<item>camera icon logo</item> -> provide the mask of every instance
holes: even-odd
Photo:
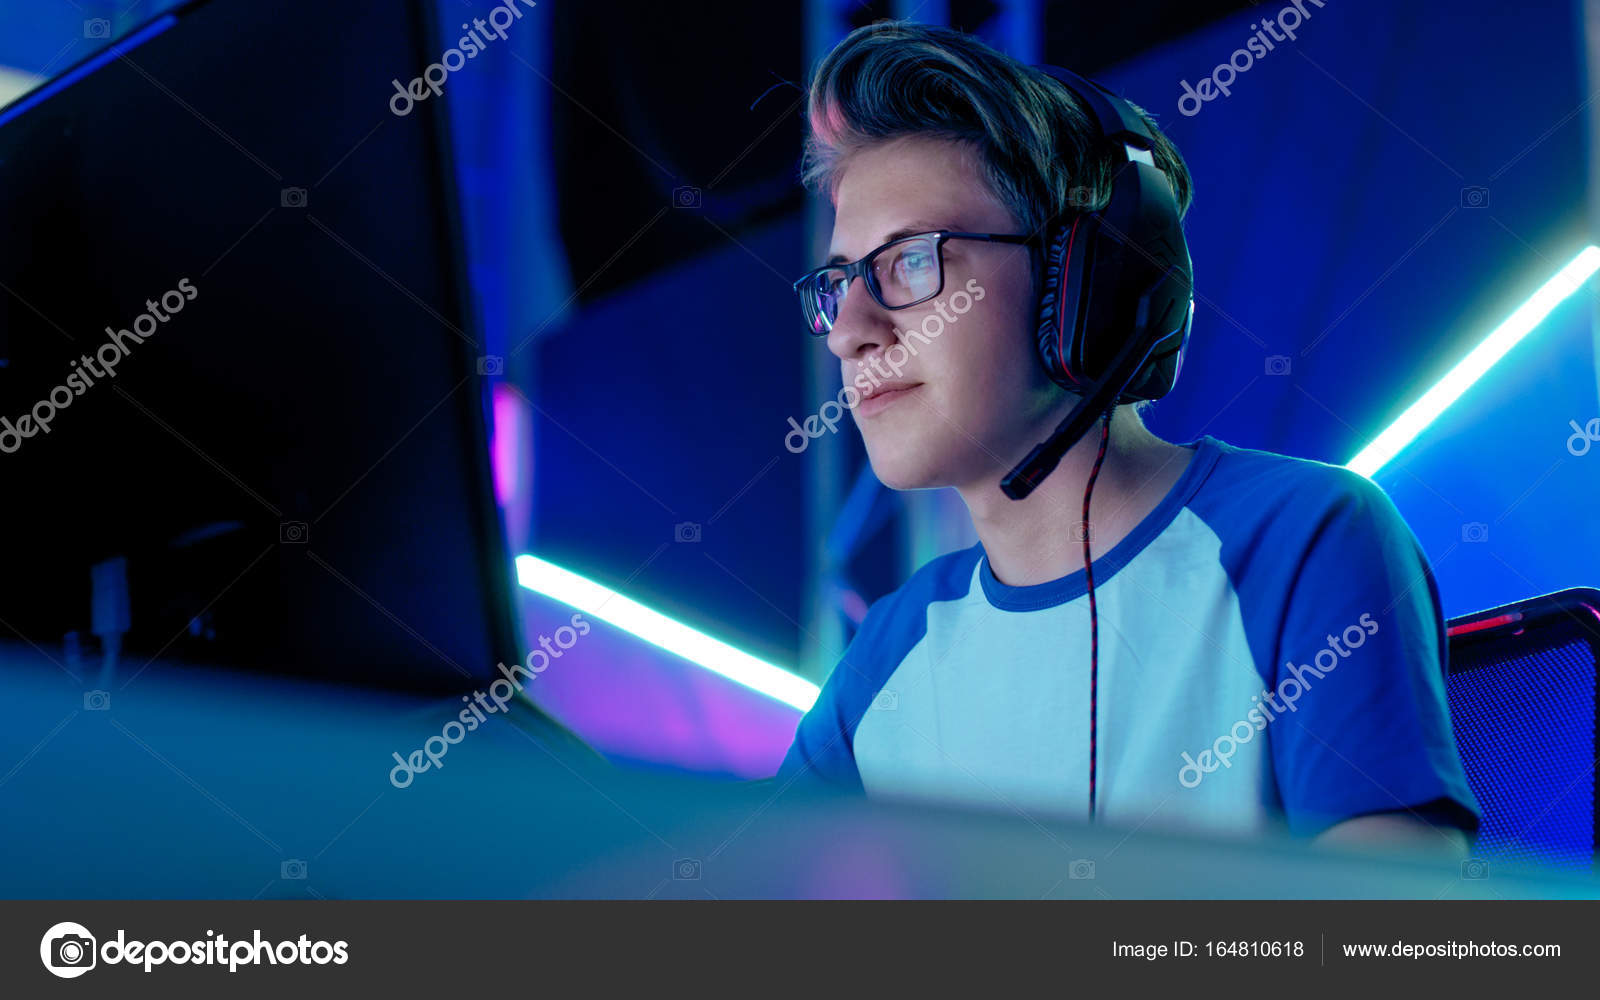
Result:
[[[83,925],[73,922],[61,922],[49,928],[41,939],[40,950],[41,960],[48,971],[59,978],[76,978],[96,966],[97,949],[95,938]]]
[[[698,187],[688,186],[679,186],[672,191],[672,201],[675,208],[702,208],[702,192]]]
[[[679,542],[696,543],[700,542],[702,536],[701,525],[693,522],[683,522],[675,525],[675,541]]]
[[[1460,208],[1475,208],[1488,207],[1490,203],[1490,193],[1488,187],[1478,186],[1469,186],[1461,188],[1460,199]]]
[[[308,526],[306,522],[298,521],[285,521],[280,524],[280,543],[287,544],[306,544],[308,540]]]
[[[111,33],[111,25],[109,20],[104,18],[93,18],[83,21],[85,38],[93,38],[105,39],[109,38]]]
[[[1266,356],[1265,363],[1265,374],[1271,376],[1277,376],[1290,375],[1292,366],[1290,357],[1282,355]]]
[[[873,701],[871,708],[882,711],[896,711],[898,707],[898,692],[886,689],[878,692]]]
[[[1082,542],[1089,538],[1091,529],[1089,522],[1080,521],[1071,523],[1070,530],[1070,536],[1073,541]]]
[[[1466,879],[1481,880],[1489,877],[1489,861],[1481,859],[1472,858],[1461,861],[1461,878]]]
[[[104,690],[97,689],[84,692],[84,711],[107,711],[110,707],[110,693]]]
[[[697,880],[701,879],[702,865],[700,859],[679,859],[673,863],[673,880]]]
[[[281,208],[306,208],[308,203],[307,191],[303,188],[297,187],[289,187],[281,189]]]
[[[488,355],[479,357],[477,361],[477,370],[479,375],[496,376],[502,375],[504,371],[504,357]]]
[[[1091,880],[1096,878],[1096,862],[1088,859],[1076,859],[1070,863],[1068,875],[1071,880]]]
[[[1470,543],[1480,543],[1488,541],[1489,526],[1482,522],[1468,522],[1462,525],[1461,537],[1463,542]]]
[[[307,866],[305,861],[300,859],[288,859],[281,862],[280,869],[280,878],[286,880],[303,880],[307,878]]]
[[[1090,188],[1082,186],[1074,186],[1069,191],[1068,200],[1071,207],[1082,210],[1090,208],[1093,202],[1092,192]]]

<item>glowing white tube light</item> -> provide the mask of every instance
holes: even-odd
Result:
[[[573,607],[583,613],[621,629],[661,649],[740,684],[803,711],[810,708],[819,693],[818,686],[796,674],[751,655],[647,607],[611,589],[554,564],[526,554],[514,559],[518,580],[523,587]]]
[[[1600,247],[1589,245],[1540,288],[1462,360],[1348,463],[1347,468],[1369,478],[1413,441],[1441,414],[1541,323],[1559,305],[1585,284],[1600,267]]]

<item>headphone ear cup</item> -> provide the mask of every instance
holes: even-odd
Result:
[[[1047,375],[1058,384],[1062,384],[1066,375],[1059,348],[1058,328],[1062,280],[1064,267],[1063,255],[1065,242],[1070,232],[1070,227],[1053,224],[1049,227],[1043,250],[1043,272],[1036,330],[1036,347],[1039,360]]]
[[[1072,360],[1081,354],[1080,308],[1084,261],[1088,233],[1084,231],[1085,224],[1094,222],[1089,216],[1074,216],[1069,224],[1052,224],[1047,231],[1036,335],[1037,355],[1046,373],[1056,384],[1068,389],[1080,389],[1089,381],[1083,372],[1077,370]]]

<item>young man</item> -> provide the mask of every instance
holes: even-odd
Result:
[[[1234,447],[1209,437],[1179,446],[1153,436],[1130,405],[1114,409],[1102,457],[1101,427],[1082,438],[1033,492],[1020,502],[1001,492],[1000,480],[1078,401],[1046,374],[1035,347],[1042,265],[1028,236],[1109,200],[1115,162],[1075,96],[1058,81],[954,30],[883,21],[850,34],[820,65],[810,88],[806,183],[830,196],[836,211],[829,265],[847,266],[892,243],[870,263],[877,284],[842,269],[796,283],[813,329],[840,360],[843,383],[863,393],[853,412],[876,476],[894,490],[953,487],[966,503],[980,543],[933,560],[874,606],[798,730],[779,779],[811,778],[870,794],[1081,818],[1142,828],[1183,827],[1243,835],[1279,827],[1337,842],[1374,840],[1460,850],[1478,813],[1457,755],[1444,696],[1445,637],[1436,585],[1420,548],[1386,496],[1370,482],[1341,468]],[[1179,154],[1144,115],[1180,215],[1190,202],[1190,178]],[[1084,533],[1092,543],[1093,590],[1084,570]],[[1088,523],[1081,510],[1094,473]],[[1091,656],[1091,597],[1098,640]]]

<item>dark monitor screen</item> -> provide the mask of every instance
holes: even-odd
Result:
[[[509,599],[512,577],[487,467],[484,350],[465,303],[441,102],[421,103],[403,118],[391,111],[392,80],[413,78],[435,48],[419,3],[330,5],[289,0],[272,5],[202,2],[182,6],[0,113],[0,553],[0,637],[22,636],[48,650],[73,631],[93,650],[95,629],[117,631],[119,581],[126,580],[125,658],[169,657],[409,686],[464,686],[516,651]]]

